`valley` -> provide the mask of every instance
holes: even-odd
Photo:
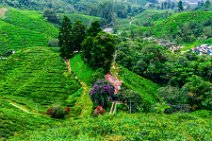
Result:
[[[23,1],[0,0],[0,141],[107,141],[141,141],[145,140],[156,141],[172,140],[177,141],[208,141],[212,139],[212,55],[212,5],[208,0],[203,3],[196,1],[183,1],[183,10],[180,10],[179,1],[140,0],[115,1],[109,0],[105,1],[101,0],[57,0],[35,1],[31,0]],[[114,83],[108,80],[108,75],[113,79]]]

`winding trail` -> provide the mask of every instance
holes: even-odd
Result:
[[[90,116],[90,115],[92,112],[92,103],[89,96],[89,91],[90,89],[85,82],[81,81],[78,77],[78,79],[80,82],[80,84],[83,89],[83,91],[81,95],[77,101],[76,102],[74,106],[75,107],[78,109],[79,108],[81,112],[80,112],[79,116],[81,117]],[[71,75],[71,69],[70,60],[68,59],[66,59],[65,62],[66,63],[69,74]]]

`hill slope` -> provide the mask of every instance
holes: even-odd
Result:
[[[210,19],[212,19],[212,11],[197,11],[195,12],[185,12],[177,14],[174,15],[165,20],[163,20],[155,22],[155,26],[153,28],[153,33],[157,36],[161,36],[163,34],[170,35],[172,31],[175,35],[177,33],[177,29],[187,22],[192,20],[196,22],[196,23],[200,23]]]
[[[66,75],[66,68],[63,61],[59,56],[59,55],[48,48],[42,47],[35,47],[31,48],[27,48],[19,51],[15,54],[10,57],[4,62],[0,65],[0,96],[11,95],[30,98],[36,102],[42,104],[51,104],[63,101],[67,98],[67,96],[75,92],[79,87],[79,83],[74,79],[72,79]]]
[[[5,14],[4,17],[0,18],[0,55],[4,55],[6,53],[11,50],[16,50],[27,47],[34,46],[45,46],[47,45],[49,40],[57,36],[58,32],[58,29],[51,24],[46,21],[39,12],[23,10],[18,10],[10,8],[9,8]]]

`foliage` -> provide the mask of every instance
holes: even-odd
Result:
[[[159,88],[157,84],[156,84],[151,81],[139,76],[134,73],[123,67],[121,67],[121,69],[119,73],[120,77],[120,81],[121,79],[123,82],[123,86],[133,91],[141,96],[142,100],[142,104],[140,108],[141,112],[142,110],[146,112],[150,111],[152,105],[156,103],[159,99],[159,96],[157,94],[157,89]]]
[[[162,103],[156,103],[154,109],[157,113],[164,113],[165,111],[166,110],[170,108],[171,107],[164,102],[160,102]]]
[[[44,9],[43,15],[48,21],[56,24],[59,24],[60,22],[54,10],[52,9],[46,9],[45,11]]]
[[[96,70],[92,75],[93,82],[95,82],[99,79],[104,79],[104,69],[100,68]]]
[[[47,110],[47,114],[51,116],[53,118],[63,119],[64,118],[66,114],[66,110],[62,107],[58,105],[55,105],[51,107]]]
[[[120,114],[113,116],[110,115],[100,116],[93,118],[88,118],[73,120],[68,121],[60,126],[43,131],[37,130],[39,131],[28,132],[18,137],[12,138],[11,141],[18,141],[27,140],[31,141],[52,140],[65,140],[63,141],[74,140],[78,141],[82,140],[84,141],[107,140],[117,140],[122,141],[127,140],[131,141],[136,140],[190,140],[207,141],[211,139],[211,133],[209,129],[212,125],[211,118],[202,117],[192,113],[179,113],[168,115],[163,114],[147,113],[139,114]]]
[[[68,14],[67,12],[66,16],[70,19],[72,20],[70,21],[76,22],[77,21],[81,21],[83,24],[84,25],[87,27],[89,27],[91,24],[92,23],[96,21],[100,21],[100,17],[93,16],[87,15],[80,13],[74,13]],[[62,13],[61,16],[63,15]]]
[[[91,36],[94,37],[98,35],[98,33],[102,31],[100,27],[100,25],[98,21],[93,21],[95,22],[92,22],[90,27],[88,29],[86,33],[87,36]]]
[[[129,109],[127,110],[131,113],[140,111],[144,111],[146,110],[144,106],[143,108],[143,103],[144,103],[142,98],[141,95],[140,95],[137,93],[129,89],[125,89],[121,88],[123,89],[118,93],[120,94],[114,95],[115,99],[115,100],[120,101],[126,104],[127,104],[127,105]]]
[[[72,24],[69,18],[65,16],[63,20],[59,35],[58,40],[59,38],[60,53],[61,57],[67,59],[73,56],[75,52],[76,51],[80,51],[81,49],[81,44],[84,39],[85,35],[85,27],[80,21],[76,21],[72,26]]]
[[[59,39],[60,52],[60,56],[63,58],[67,59],[71,57],[73,55],[74,49],[72,47],[73,40],[72,39],[72,27],[71,22],[69,18],[65,16],[63,20],[59,35],[58,39]]]
[[[46,9],[47,8],[51,8],[58,12],[68,11],[71,12],[69,11],[74,11],[74,9],[72,5],[67,2],[62,0],[51,1],[35,0],[37,1],[31,0],[15,0],[17,1],[11,0],[0,0],[0,4],[1,3],[4,5],[10,6],[15,8],[24,9],[39,10],[41,11]],[[63,7],[63,9],[60,8]]]
[[[209,29],[209,31],[205,31],[207,30],[203,28],[208,28],[209,25],[211,27],[210,18],[211,20],[212,14],[212,12],[210,11],[191,11],[189,12],[180,12],[182,13],[175,14],[164,20],[159,20],[155,22],[154,21],[154,26],[149,28],[146,28],[147,31],[151,31],[153,35],[155,35],[158,37],[163,37],[163,36],[168,39],[170,39],[170,38],[174,41],[178,42],[181,44],[185,42],[193,42],[197,40],[202,40],[211,36],[211,33]],[[209,22],[210,24],[208,25],[205,25],[207,24],[204,24]],[[178,37],[182,38],[181,42]],[[208,36],[208,33],[206,32],[209,32],[210,36]],[[190,38],[189,40],[186,38]],[[205,36],[206,34],[206,38]]]
[[[206,108],[211,110],[212,104],[212,84],[210,82],[204,81],[201,77],[195,76],[191,76],[193,77],[189,78],[187,83],[183,86],[183,90],[189,97],[189,103],[190,105],[193,110],[202,108]]]
[[[73,47],[75,51],[81,51],[81,44],[83,41],[85,37],[85,26],[80,22],[82,21],[77,21],[73,24],[72,31],[73,36],[72,36],[68,38],[72,38],[72,47]]]
[[[103,68],[105,71],[106,73],[109,69],[112,61],[114,50],[115,52],[115,40],[113,36],[109,34],[102,32],[100,32],[96,37],[88,36],[86,38],[82,43],[82,55],[84,60],[90,67],[94,69]]]
[[[180,0],[178,3],[178,11],[180,12],[184,10],[183,6],[183,2]]]
[[[161,99],[164,100],[170,107],[167,111],[166,109],[166,113],[170,113],[178,111],[183,111],[187,112],[191,109],[190,108],[188,100],[188,95],[184,93],[177,87],[170,86],[168,85],[169,86],[159,88],[158,93],[159,91],[159,95],[163,98]]]
[[[107,100],[112,99],[112,98],[114,94],[114,86],[107,82],[108,81],[102,80],[97,80],[93,86],[89,93],[92,101],[94,103],[94,107],[97,106],[107,107]]]

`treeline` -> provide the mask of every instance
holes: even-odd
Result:
[[[159,94],[163,97],[166,102],[171,105],[174,110],[180,110],[181,107],[184,110],[194,110],[198,109],[203,108],[211,109],[212,99],[212,63],[211,65],[212,59],[210,56],[198,56],[197,54],[190,52],[183,54],[174,54],[168,50],[156,45],[150,43],[145,41],[126,41],[121,43],[118,52],[118,58],[117,56],[118,63],[129,69],[133,72],[139,75],[149,79],[159,84],[163,87],[159,90]]]

